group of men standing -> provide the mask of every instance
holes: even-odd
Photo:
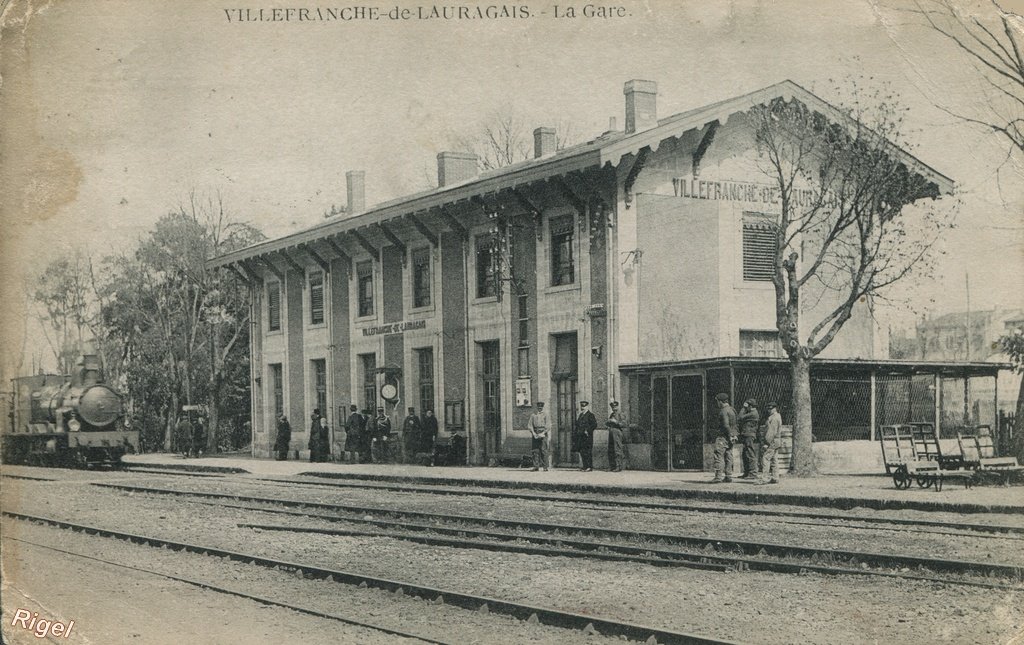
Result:
[[[776,402],[767,403],[768,415],[762,425],[755,398],[747,399],[738,415],[730,404],[728,394],[722,393],[715,396],[719,410],[719,424],[718,435],[715,440],[714,460],[715,476],[711,483],[727,483],[732,481],[733,465],[732,447],[742,439],[742,449],[743,479],[756,479],[755,484],[778,484],[778,451],[781,446],[781,417]]]
[[[336,433],[335,442],[341,460],[352,460],[361,463],[386,463],[395,461],[401,453],[433,453],[434,444],[438,431],[438,424],[432,410],[425,410],[422,416],[417,416],[414,408],[409,408],[403,426],[400,440],[393,428],[391,419],[382,407],[378,407],[376,416],[371,416],[368,410],[359,411],[357,405],[350,405],[350,413],[343,427]],[[311,417],[308,448],[311,462],[322,462],[331,460],[332,451],[329,423],[319,409],[315,409]],[[286,416],[282,414],[277,421],[277,435],[274,447],[277,460],[287,460],[291,441],[291,426]]]
[[[550,466],[549,456],[550,424],[543,402],[536,402],[534,411],[529,420],[529,429],[531,433],[531,448],[533,460],[533,471],[548,470]],[[580,410],[574,425],[574,435],[576,448],[581,458],[581,472],[593,472],[593,447],[594,433],[598,427],[597,418],[589,408],[589,402],[584,400],[579,402]],[[623,431],[627,428],[626,422],[620,417],[618,401],[611,401],[609,405],[611,409],[606,425],[609,431],[608,452],[609,470],[613,472],[621,472],[626,463]]]
[[[205,451],[207,437],[204,423],[202,417],[197,418],[194,425],[187,416],[183,416],[175,426],[175,431],[177,447],[178,451],[182,453],[183,457],[197,457]]]

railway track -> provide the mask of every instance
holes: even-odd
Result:
[[[529,605],[446,589],[434,588],[403,581],[381,578],[348,571],[323,568],[315,565],[279,560],[202,545],[174,541],[10,511],[3,511],[3,515],[12,518],[158,548],[164,548],[222,558],[299,574],[306,578],[331,581],[351,585],[377,588],[396,593],[413,594],[432,601],[473,611],[492,612],[547,625],[615,637],[621,637],[653,644],[703,645],[720,644],[727,645],[732,642],[714,638],[559,610],[554,608]],[[181,582],[196,582],[181,578]]]
[[[238,590],[224,587],[205,581],[168,574],[137,566],[129,565],[20,538],[8,537],[6,539],[61,554],[100,563],[122,569],[186,584],[217,593],[251,600],[264,605],[285,608],[303,614],[335,621],[345,624],[370,629],[385,634],[438,645],[453,645],[448,641],[438,640],[432,637],[403,631],[373,623],[358,620],[353,618],[320,611],[299,605],[277,601],[269,598]]]
[[[412,511],[348,504],[334,504],[213,492],[189,491],[115,484],[93,484],[102,487],[138,493],[147,493],[219,500],[219,505],[254,511],[277,511],[256,506],[232,505],[236,501],[301,509],[284,513],[327,520],[371,524],[399,530],[405,528],[411,540],[413,532],[445,532],[450,535],[477,533],[477,537],[502,541],[548,539],[583,552],[608,552],[669,561],[727,565],[733,569],[748,569],[792,574],[812,571],[825,574],[882,576],[1001,589],[1020,589],[1016,585],[931,575],[919,571],[944,572],[964,576],[980,576],[1018,583],[1022,580],[1022,567],[1009,564],[928,558],[916,556],[816,548],[798,545],[732,540],[705,537],[631,531],[617,529]],[[626,546],[612,542],[596,544],[586,541],[582,537],[626,541]],[[493,528],[513,529],[526,532],[515,534],[498,534]],[[351,514],[344,516],[312,513],[309,509]],[[669,550],[661,547],[698,549],[694,551]],[[418,524],[412,519],[427,520],[432,523]],[[472,527],[485,527],[487,531]]]
[[[324,487],[387,490],[441,495],[476,496],[497,499],[509,499],[566,503],[574,505],[588,504],[610,508],[618,508],[633,511],[651,510],[660,512],[715,513],[754,516],[761,518],[770,517],[817,520],[819,525],[830,525],[836,522],[857,522],[867,524],[877,524],[921,529],[930,528],[940,529],[931,533],[968,530],[979,533],[1020,535],[1024,539],[1024,527],[974,523],[952,523],[939,521],[881,517],[862,515],[839,516],[834,514],[767,509],[762,506],[753,507],[702,505],[678,503],[645,502],[637,500],[621,500],[593,497],[535,493],[520,491],[498,491],[485,489],[465,490],[465,487],[416,485],[406,485],[358,481],[334,482],[323,482],[289,479],[266,478],[247,481],[310,485]],[[963,535],[954,532],[950,535]]]

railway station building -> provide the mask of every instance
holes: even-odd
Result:
[[[758,170],[753,132],[747,114],[751,107],[777,99],[796,100],[828,116],[836,110],[790,80],[705,107],[659,118],[655,82],[634,79],[623,86],[625,126],[559,151],[552,127],[534,130],[534,158],[481,174],[474,154],[441,151],[437,156],[437,188],[366,208],[362,172],[347,173],[347,211],[308,229],[212,259],[211,266],[230,268],[249,284],[253,301],[252,374],[254,455],[268,457],[275,440],[275,416],[284,412],[292,423],[292,449],[306,449],[309,414],[319,407],[334,427],[344,423],[350,403],[372,411],[383,405],[397,430],[408,407],[435,410],[443,434],[463,436],[468,464],[492,463],[529,453],[527,421],[536,401],[544,401],[553,425],[552,450],[556,464],[572,464],[572,427],[581,399],[603,420],[611,400],[621,401],[625,415],[635,426],[629,445],[632,468],[701,469],[708,461],[715,423],[713,396],[722,390],[738,401],[754,395],[762,404],[774,397],[786,408],[789,368],[777,340],[767,218],[779,205],[762,170]],[[931,364],[888,361],[887,336],[876,326],[869,302],[859,305],[815,370],[815,428],[821,422],[821,441],[870,445],[883,418],[942,417],[942,392],[955,390],[957,410],[968,415],[971,380],[996,378],[993,364]],[[951,192],[953,181],[901,151],[906,167],[928,179],[936,195]],[[603,433],[596,435],[595,458],[601,462]],[[394,398],[382,400],[383,385],[393,384]]]

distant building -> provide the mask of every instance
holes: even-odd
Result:
[[[963,311],[946,314],[932,318],[924,318],[917,324],[914,335],[910,335],[905,331],[893,333],[890,339],[890,357],[896,359],[938,361],[984,361],[999,353],[999,338],[1010,330],[1024,326],[1024,311],[1013,309],[993,309],[967,312]]]

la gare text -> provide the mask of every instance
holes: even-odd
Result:
[[[537,17],[600,19],[624,18],[631,15],[625,6],[593,4],[573,5],[554,5],[541,11],[526,5],[470,5],[423,5],[411,7],[350,6],[340,7],[276,7],[254,8],[227,8],[223,10],[228,22],[237,23],[260,22],[405,21],[412,20],[477,20],[526,19]]]

